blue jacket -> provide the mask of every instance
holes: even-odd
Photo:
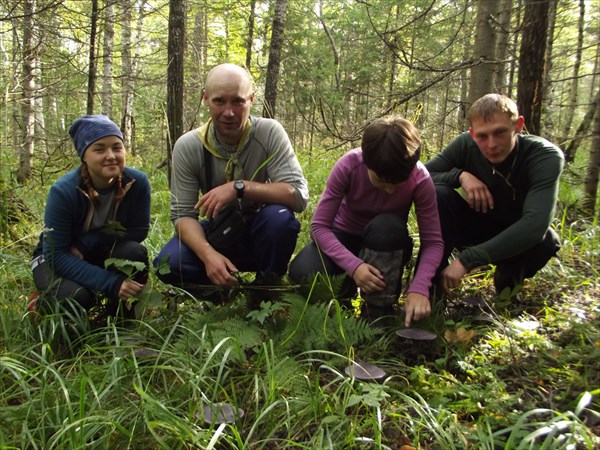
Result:
[[[115,233],[114,227],[101,230],[89,231],[94,207],[83,186],[79,167],[60,178],[51,188],[48,195],[45,211],[45,227],[33,256],[44,253],[44,259],[58,276],[66,278],[94,291],[99,291],[111,298],[117,298],[121,283],[126,279],[123,274],[115,273],[81,259],[70,253],[69,248],[74,245],[85,257],[108,254],[114,243],[120,241],[131,241],[142,242],[148,235],[150,220],[150,184],[146,174],[136,169],[124,168],[122,182],[125,195],[115,206],[115,213],[111,220],[119,223],[124,229]]]

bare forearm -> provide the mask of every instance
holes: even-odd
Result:
[[[182,242],[188,247],[204,262],[208,259],[211,253],[215,251],[206,239],[206,236],[201,225],[197,220],[187,217],[179,220],[175,225],[176,231]]]
[[[290,184],[281,182],[271,183],[263,183],[251,181],[245,181],[245,189],[244,198],[262,204],[281,204],[293,210],[296,210],[296,196],[294,188]]]

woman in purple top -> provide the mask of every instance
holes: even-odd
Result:
[[[410,326],[412,322],[427,317],[431,312],[429,297],[433,277],[442,257],[443,249],[434,185],[427,170],[419,160],[421,142],[418,130],[411,122],[400,117],[388,117],[377,120],[365,129],[360,148],[352,150],[340,158],[333,167],[314,215],[311,226],[312,242],[302,249],[290,266],[289,276],[296,282],[306,281],[309,276],[320,273],[330,276],[345,273],[349,275],[348,283],[353,291],[358,287],[365,301],[366,311],[391,312],[400,294],[403,268],[412,255],[412,240],[408,233],[407,222],[410,209],[414,203],[419,232],[420,249],[416,273],[406,292],[405,325]]]

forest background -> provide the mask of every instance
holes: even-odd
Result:
[[[600,9],[596,0],[377,0],[373,1],[243,0],[119,0],[0,0],[0,184],[0,260],[3,355],[9,347],[32,285],[26,263],[40,233],[46,192],[55,179],[79,164],[66,130],[73,120],[84,113],[105,113],[121,126],[129,152],[128,164],[148,172],[153,184],[152,229],[147,241],[153,257],[174,231],[168,221],[168,176],[172,145],[181,134],[202,124],[209,116],[200,94],[208,70],[221,61],[247,66],[256,82],[257,97],[252,114],[274,117],[285,126],[309,180],[312,197],[308,208],[300,217],[303,229],[298,246],[308,240],[308,225],[330,166],[342,153],[358,145],[363,128],[378,117],[398,113],[414,121],[423,133],[423,160],[427,160],[468,127],[465,116],[471,102],[488,92],[503,92],[517,101],[529,133],[544,136],[564,149],[567,165],[563,176],[556,223],[565,244],[564,258],[541,277],[547,285],[532,285],[534,294],[575,303],[586,311],[584,322],[593,326],[574,333],[586,343],[579,350],[585,362],[573,358],[583,374],[559,403],[563,411],[598,387],[597,365],[589,360],[589,349],[597,353],[598,287],[598,175],[600,164]],[[15,433],[11,442],[42,442],[39,431]],[[413,426],[414,435],[403,429],[403,436],[426,447],[432,438],[420,436]],[[513,418],[497,419],[494,430],[521,422]],[[53,434],[56,443],[79,439],[65,433]],[[304,441],[314,443],[315,425],[298,430],[312,436]],[[581,443],[596,421],[579,431]],[[457,415],[474,422],[474,411]],[[460,448],[458,437],[446,436]],[[384,399],[368,397],[379,406]],[[439,421],[441,434],[449,426]]]

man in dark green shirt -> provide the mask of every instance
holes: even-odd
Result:
[[[500,94],[488,94],[476,101],[469,110],[470,130],[460,135],[426,165],[436,185],[438,207],[445,248],[445,254],[438,272],[438,283],[446,293],[460,285],[462,277],[475,268],[489,264],[495,264],[494,284],[498,295],[506,288],[512,290],[541,269],[559,250],[559,237],[550,226],[557,200],[559,180],[564,164],[563,153],[559,148],[541,137],[520,134],[524,126],[524,118],[519,115],[516,104],[510,99]],[[461,252],[449,265],[448,257],[455,248]]]

